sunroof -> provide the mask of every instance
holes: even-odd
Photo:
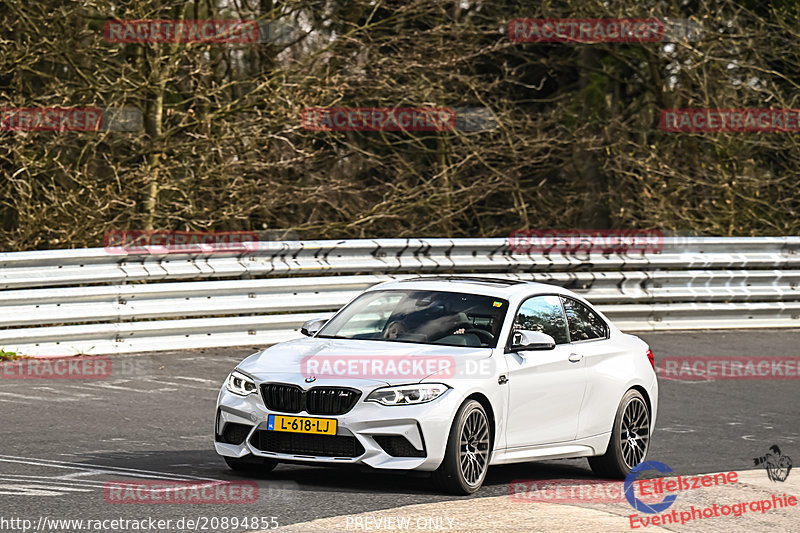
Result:
[[[507,278],[472,276],[442,275],[433,275],[431,276],[423,276],[402,280],[405,281],[423,281],[427,280],[436,281],[450,281],[476,283],[482,283],[502,285],[514,285],[528,283],[525,281]]]

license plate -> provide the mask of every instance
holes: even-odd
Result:
[[[269,415],[267,430],[301,433],[322,434],[335,435],[337,428],[337,420],[333,419],[327,419],[273,415]]]

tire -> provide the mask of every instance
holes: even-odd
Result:
[[[433,480],[439,489],[448,493],[460,495],[468,495],[476,492],[481,486],[485,478],[491,453],[491,433],[488,417],[481,403],[469,399],[459,409],[449,432],[444,459],[439,467],[433,474]]]
[[[231,470],[238,472],[249,474],[266,474],[272,471],[277,466],[278,462],[274,460],[255,457],[249,455],[244,458],[238,458],[223,456],[226,463]]]
[[[588,457],[589,465],[595,474],[602,478],[617,479],[624,479],[633,467],[645,460],[649,448],[650,434],[650,414],[646,402],[641,394],[637,390],[631,389],[626,392],[621,401],[616,413],[612,430],[607,449],[603,456]]]

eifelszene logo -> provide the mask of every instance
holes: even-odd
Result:
[[[792,462],[790,457],[782,454],[778,445],[772,445],[767,454],[753,459],[756,466],[764,465],[769,478],[773,482],[778,481],[783,482],[787,479],[792,467]]]
[[[665,496],[661,502],[655,503],[646,503],[635,496],[634,489],[634,484],[642,472],[654,470],[663,474],[672,472],[671,468],[665,464],[657,461],[647,461],[639,464],[632,468],[625,479],[624,486],[624,493],[627,500],[634,509],[641,512],[652,514],[659,514],[671,506],[677,498],[677,494],[672,494]]]

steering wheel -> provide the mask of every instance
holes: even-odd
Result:
[[[491,344],[494,340],[494,336],[490,333],[482,329],[476,328],[470,328],[465,331],[465,334],[474,334],[480,338],[482,344]]]
[[[398,336],[406,331],[406,327],[401,320],[395,320],[388,324],[385,328],[382,333],[382,339],[396,339]]]

